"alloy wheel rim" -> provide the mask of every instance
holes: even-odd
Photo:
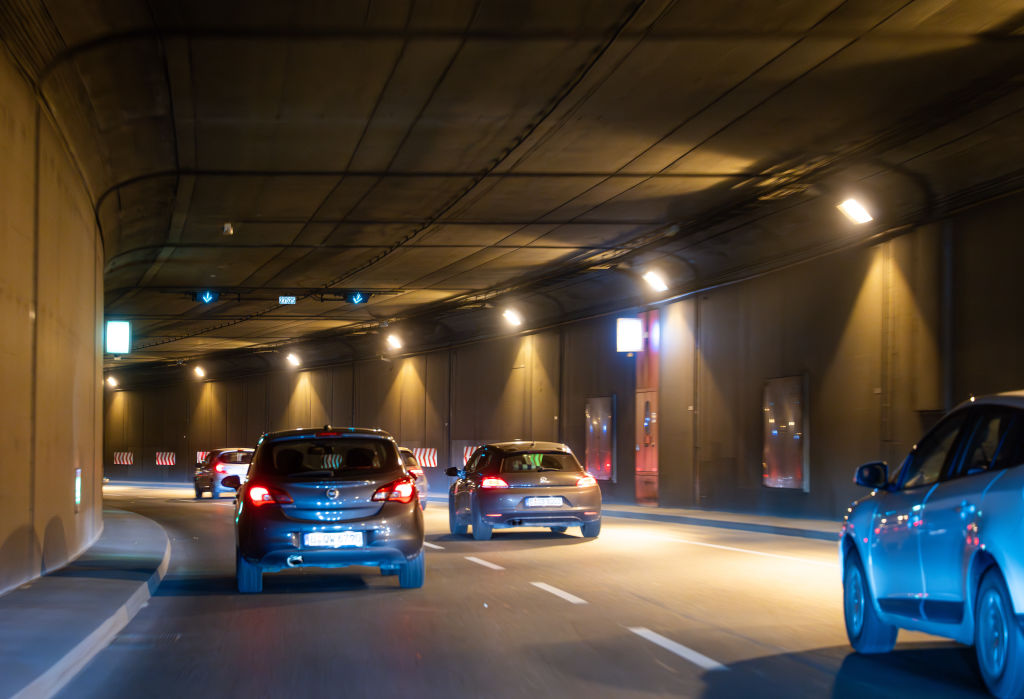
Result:
[[[980,626],[978,643],[980,651],[979,655],[988,674],[993,677],[999,677],[1005,668],[1008,638],[1001,595],[996,590],[988,590],[982,602],[982,612],[979,620]]]
[[[847,614],[851,631],[855,637],[860,635],[864,616],[864,598],[863,583],[859,569],[855,567],[851,571],[847,587]]]

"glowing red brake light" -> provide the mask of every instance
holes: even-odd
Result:
[[[597,482],[595,478],[591,475],[589,473],[585,473],[585,475],[579,478],[576,483],[577,487],[589,487],[596,486]]]
[[[269,504],[289,504],[294,502],[292,498],[284,491],[279,489],[262,486],[251,486],[248,491],[248,496],[253,505],[258,506]]]
[[[403,478],[379,488],[374,494],[371,499],[374,501],[391,501],[403,503],[410,503],[416,496],[416,491],[413,480],[409,478]]]
[[[333,437],[340,436],[342,433],[335,431],[324,431],[323,432],[319,432],[314,436],[318,437]]]
[[[509,486],[505,480],[499,477],[488,476],[483,478],[480,484],[480,487],[485,489],[494,488],[508,488]]]
[[[214,468],[215,471],[219,473],[226,473],[226,470],[222,462],[217,462]]]

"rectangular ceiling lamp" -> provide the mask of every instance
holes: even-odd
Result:
[[[617,318],[617,352],[636,352],[643,351],[643,328],[641,318]]]
[[[130,352],[131,340],[131,321],[112,321],[107,321],[106,328],[106,352],[113,354],[126,354]]]

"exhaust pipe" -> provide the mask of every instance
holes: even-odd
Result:
[[[300,555],[291,555],[287,557],[286,562],[287,566],[291,568],[296,567],[303,564],[303,557]]]

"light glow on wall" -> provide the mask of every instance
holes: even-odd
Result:
[[[118,382],[112,374],[106,377],[106,382],[110,387],[115,388],[118,386]]]
[[[616,346],[618,352],[636,352],[643,351],[643,328],[641,318],[617,318],[617,339]]]
[[[197,377],[201,378],[205,377],[206,373],[204,369],[200,366],[196,365],[194,369],[194,373],[195,373]]]
[[[511,308],[509,308],[504,311],[503,316],[508,323],[513,326],[521,326],[523,319],[519,312]]]
[[[75,511],[77,512],[81,503],[82,485],[81,468],[75,468],[75,474],[74,495]]]
[[[643,278],[654,291],[663,292],[667,290],[668,286],[661,275],[657,271],[650,270],[643,275]]]
[[[126,354],[130,352],[131,340],[131,321],[117,321],[111,320],[106,322],[106,352],[113,354]]]
[[[290,365],[297,367],[300,366],[301,362],[300,358],[294,353],[289,353],[286,358]]]
[[[403,344],[401,340],[397,335],[392,333],[387,338],[387,343],[391,349],[397,350],[402,348]]]
[[[853,198],[849,198],[836,206],[850,221],[859,224],[863,224],[872,221],[873,217],[868,211],[860,202]]]

